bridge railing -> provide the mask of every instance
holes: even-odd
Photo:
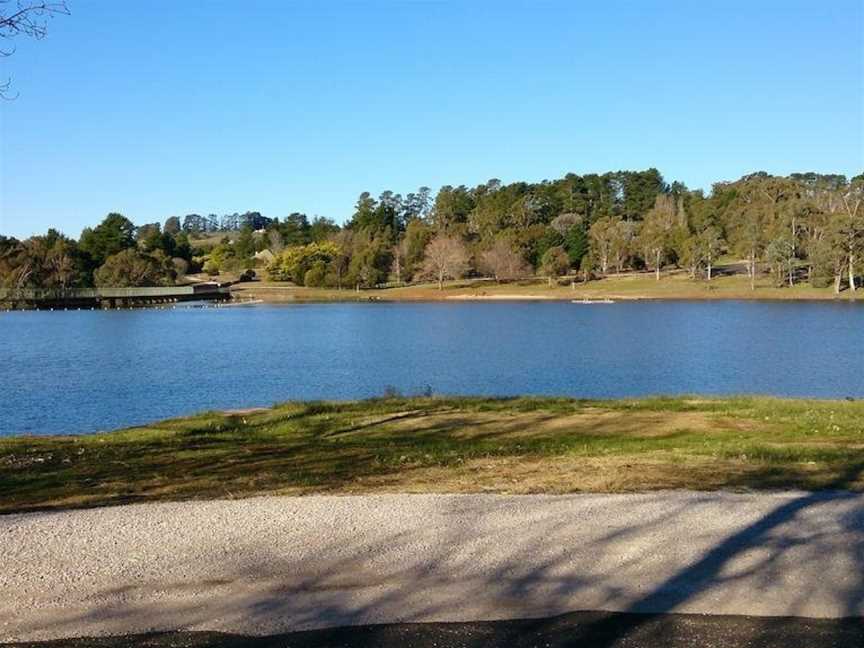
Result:
[[[98,299],[102,298],[119,299],[147,299],[166,298],[197,295],[227,294],[230,290],[228,286],[222,286],[214,284],[193,284],[185,286],[151,287],[124,287],[82,288],[62,290],[20,289],[0,289],[0,300],[7,300],[11,299],[33,301],[75,299]]]

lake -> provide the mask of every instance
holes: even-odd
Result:
[[[828,398],[864,397],[864,306],[843,303],[737,302],[665,302],[588,305],[554,302],[265,305],[247,308],[3,313],[0,317],[0,338],[5,366],[0,374],[0,434],[85,433],[133,425],[203,410],[263,406],[291,399],[344,399],[381,395],[390,386],[408,395],[429,389],[438,394],[489,395],[525,394],[612,397],[663,394],[727,394],[750,393]]]

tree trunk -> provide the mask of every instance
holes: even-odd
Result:
[[[849,286],[851,291],[854,292],[856,291],[855,275],[854,266],[854,256],[850,253],[849,260],[848,270],[849,278]]]
[[[836,295],[840,293],[842,277],[842,271],[836,271],[834,279],[834,292]]]
[[[707,280],[710,282],[712,279],[712,264],[711,260],[708,260],[707,265]]]
[[[750,273],[750,284],[751,290],[755,290],[755,273],[756,275],[755,266],[755,254],[751,254],[749,261]]]
[[[660,272],[661,254],[658,250],[655,254],[656,263],[655,264],[655,275],[656,281],[660,281]]]

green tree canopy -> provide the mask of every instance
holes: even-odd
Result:
[[[79,243],[80,250],[89,256],[94,267],[102,266],[109,257],[129,248],[135,247],[135,226],[130,220],[118,213],[110,213],[99,225],[92,229],[88,228],[83,231]]]

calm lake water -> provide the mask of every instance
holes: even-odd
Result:
[[[516,395],[531,394],[606,397],[691,393],[700,394],[752,393],[817,397],[864,397],[864,305],[825,303],[742,302],[648,302],[599,305],[513,302],[505,303],[351,304],[260,306],[247,308],[60,312],[17,312],[0,314],[0,342],[4,360],[0,380],[0,434],[89,433],[208,409],[264,406],[289,399],[354,398],[381,395],[389,385],[405,393],[420,393],[428,386],[438,394]]]

